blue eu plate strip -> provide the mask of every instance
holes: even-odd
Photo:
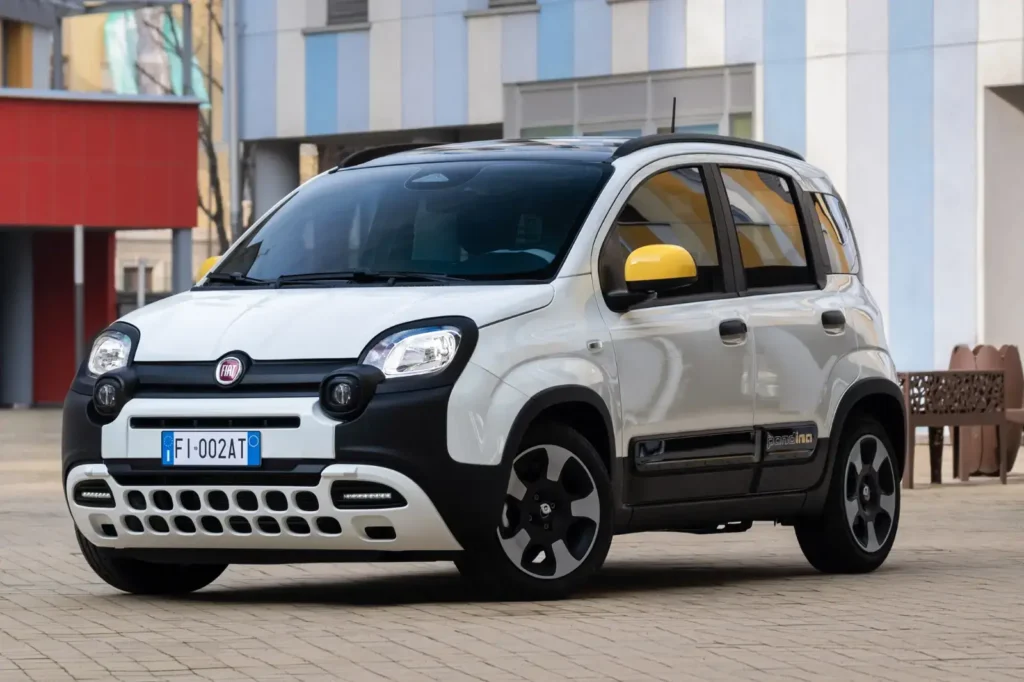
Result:
[[[163,465],[168,466],[173,465],[174,461],[174,433],[171,431],[161,431],[162,455],[162,461]]]
[[[251,467],[261,466],[261,435],[259,431],[248,432],[248,458],[247,465]]]

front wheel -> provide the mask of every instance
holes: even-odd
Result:
[[[795,527],[798,542],[806,558],[818,570],[825,573],[865,573],[875,570],[884,563],[893,545],[898,527],[901,499],[900,470],[887,434],[881,424],[873,418],[861,416],[846,429],[839,443],[835,465],[825,506],[820,517],[799,522]]]
[[[149,562],[118,556],[116,551],[92,545],[76,528],[76,537],[84,558],[97,576],[116,589],[136,595],[178,595],[190,593],[206,587],[214,581],[226,570],[227,566],[222,564],[166,564]]]
[[[582,586],[606,558],[612,535],[612,499],[609,475],[592,443],[572,428],[558,423],[537,424],[529,430],[512,465],[501,517],[492,537],[482,547],[469,552],[455,563],[463,576],[490,593],[517,599],[557,599],[567,596]]]

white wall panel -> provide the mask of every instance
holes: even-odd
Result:
[[[612,74],[646,72],[649,67],[649,3],[645,0],[639,0],[634,2],[620,2],[612,5]]]
[[[686,67],[691,68],[705,66],[717,66],[725,63],[725,4],[723,0],[687,0],[686,7]]]
[[[502,36],[503,32],[501,16],[485,16],[468,19],[468,100],[469,106],[468,119],[470,124],[501,122],[503,115],[502,70]]]

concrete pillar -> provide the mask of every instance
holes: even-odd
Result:
[[[0,404],[20,406],[33,404],[33,356],[34,352],[33,313],[33,272],[32,233],[27,230],[0,231]]]
[[[73,261],[74,303],[74,321],[75,365],[76,369],[85,359],[85,300],[84,296],[85,276],[85,238],[83,225],[76,225],[73,229]]]
[[[58,17],[53,33],[51,44],[51,53],[50,57],[51,67],[51,80],[53,89],[62,91],[65,87],[64,79],[63,56],[63,22],[62,18]]]
[[[298,186],[300,178],[299,169],[299,144],[292,142],[257,142],[253,154],[254,167],[253,174],[253,203],[254,217],[257,219]]]
[[[32,51],[32,87],[36,89],[48,89],[52,82],[51,74],[54,50],[59,48],[55,48],[54,33],[47,29],[37,26],[33,28]]]
[[[192,286],[194,273],[192,260],[193,254],[193,240],[192,229],[173,229],[172,234],[172,256],[171,260],[172,278],[172,293],[179,293],[187,290]]]

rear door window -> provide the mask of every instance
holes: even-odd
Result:
[[[809,262],[807,241],[799,216],[798,204],[790,180],[782,175],[758,169],[720,167],[721,173],[738,239],[742,264],[747,287],[751,289],[764,289],[811,285],[815,283],[814,272]]]

